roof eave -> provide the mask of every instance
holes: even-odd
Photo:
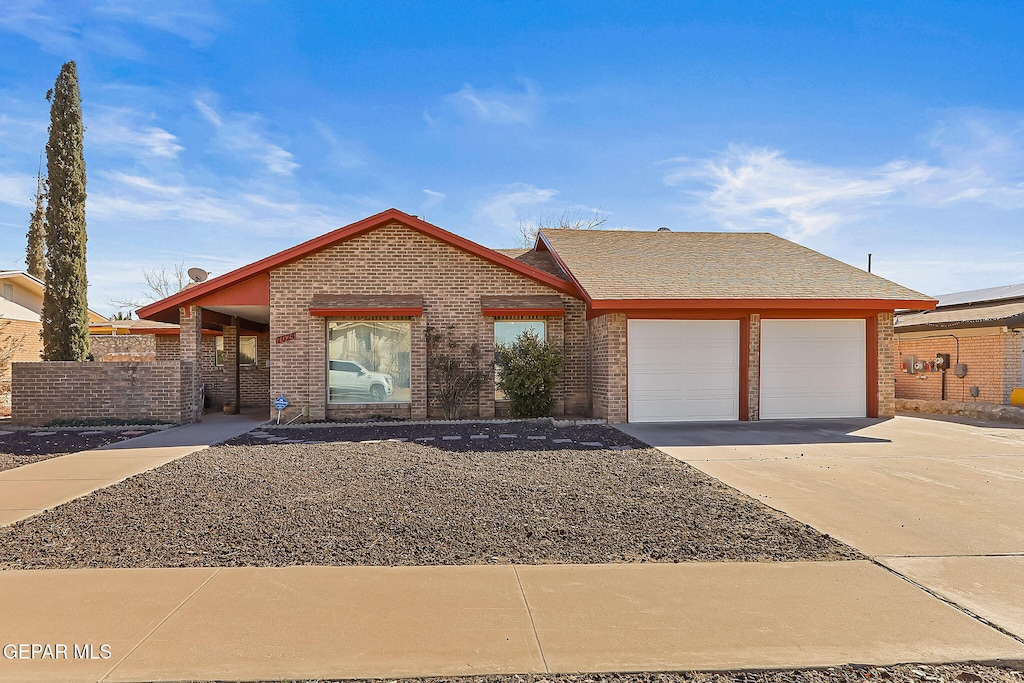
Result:
[[[575,298],[582,298],[582,292],[573,284],[457,235],[413,216],[392,208],[312,239],[165,298],[137,310],[138,318],[151,319],[168,311],[257,275],[273,270],[394,221],[447,243],[454,247],[482,258]]]
[[[591,299],[588,303],[591,309],[604,311],[656,309],[700,309],[705,308],[724,309],[728,308],[741,309],[822,309],[891,311],[912,306],[917,310],[930,310],[934,308],[935,301],[882,299],[874,298],[731,298],[722,299],[708,298],[695,298],[653,299]]]

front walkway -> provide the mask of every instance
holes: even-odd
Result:
[[[825,666],[851,663],[938,662],[1024,658],[1024,646],[867,561],[844,562],[418,567],[330,567],[0,571],[0,644],[28,644],[24,660],[8,645],[0,662],[1,681],[89,681],[258,680],[476,675],[510,673],[637,671]],[[33,644],[65,647],[66,658],[31,656]]]
[[[143,472],[160,466],[189,454],[247,432],[266,420],[266,413],[229,416],[218,414],[205,415],[202,422],[156,432],[101,448],[58,457],[0,472],[0,527],[8,525]]]

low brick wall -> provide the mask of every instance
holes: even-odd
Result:
[[[45,425],[55,420],[91,419],[96,420],[114,419],[157,420],[176,423],[183,422],[183,402],[190,400],[182,385],[182,365],[176,362],[40,362],[38,363],[13,363],[12,423],[19,425]]]
[[[922,400],[909,399],[896,399],[896,411],[959,416],[977,419],[1007,422],[1017,424],[1024,424],[1024,408],[984,403],[967,403],[952,401]]]

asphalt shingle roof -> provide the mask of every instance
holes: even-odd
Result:
[[[543,237],[592,299],[844,299],[929,300],[928,296],[768,233],[687,232],[543,229]]]

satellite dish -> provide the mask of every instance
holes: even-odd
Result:
[[[208,277],[209,273],[203,269],[197,267],[193,267],[188,269],[187,274],[191,278],[193,282],[198,283],[205,281]]]

